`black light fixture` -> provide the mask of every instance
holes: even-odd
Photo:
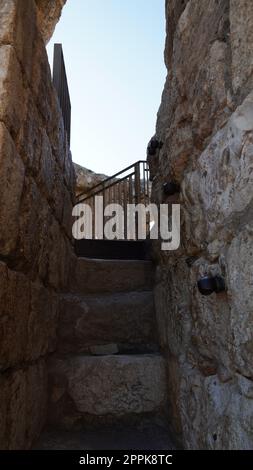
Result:
[[[155,155],[157,150],[162,148],[164,144],[155,137],[153,137],[150,141],[148,145],[147,151],[147,155],[149,156],[153,156]]]
[[[174,195],[175,194],[180,192],[180,188],[179,184],[176,183],[172,181],[163,184],[163,190],[165,195],[170,196]]]
[[[199,279],[198,284],[198,288],[200,293],[205,296],[208,296],[215,292],[217,294],[225,291],[226,289],[225,280],[220,276],[206,276]]]

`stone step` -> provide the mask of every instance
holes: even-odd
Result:
[[[87,429],[87,426],[77,431],[67,431],[55,429],[45,430],[35,444],[32,450],[79,450],[83,451],[106,450],[148,450],[176,450],[177,448],[167,426],[156,422],[151,421],[142,425],[137,426],[124,423],[100,426],[94,429]]]
[[[98,259],[78,258],[76,264],[76,269],[74,275],[70,281],[71,287],[71,292],[82,294],[90,293],[121,292],[147,290],[153,288],[153,265],[151,261],[133,260],[104,260]]]
[[[108,240],[85,239],[81,240],[75,240],[75,250],[76,254],[80,257],[102,259],[134,260],[146,260],[150,259],[150,241],[146,240],[131,241],[129,240]]]
[[[142,292],[136,292],[79,296],[67,295],[62,299],[60,312],[58,336],[58,352],[63,353],[72,353],[77,354],[82,353],[103,355],[104,354],[115,354],[125,352],[148,352],[157,350],[157,337],[154,302],[152,291],[144,291]]]
[[[50,423],[68,429],[72,429],[79,424],[98,422],[103,422],[121,419],[139,419],[146,415],[158,415],[163,413],[166,397],[166,377],[164,359],[158,354],[148,355],[131,355],[95,357],[87,356],[77,356],[66,358],[52,358],[49,363],[50,403]]]

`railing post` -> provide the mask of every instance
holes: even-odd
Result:
[[[140,164],[138,161],[135,166],[135,204],[138,205],[141,201],[141,189],[140,170]],[[136,239],[138,239],[138,230],[139,226],[138,221],[138,212],[136,212],[135,219],[136,235]]]
[[[61,44],[55,44],[54,47],[53,73],[53,83],[55,87],[58,96],[59,102],[62,112],[65,130],[67,134],[69,147],[70,146],[71,130],[71,105],[69,92],[66,72],[63,53],[62,46]]]
[[[85,198],[82,198],[83,194],[79,195],[78,202],[91,201],[91,207],[94,214],[94,201],[96,196],[103,196],[104,208],[109,203],[119,204],[124,206],[124,225],[125,229],[122,237],[126,240],[128,235],[127,224],[128,217],[127,206],[128,203],[137,205],[141,203],[147,207],[150,202],[150,193],[148,173],[148,164],[143,161],[139,161],[97,184],[93,187]],[[135,223],[135,238],[133,234],[133,239],[138,240],[139,230],[138,212],[136,211],[134,223]],[[149,223],[150,221],[148,217],[147,224],[147,233],[149,233]],[[103,225],[104,227],[105,217],[103,217]]]

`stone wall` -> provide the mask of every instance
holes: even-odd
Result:
[[[102,174],[98,174],[94,172],[75,163],[74,165],[76,177],[76,194],[77,196],[82,194],[84,198],[94,186],[100,183],[108,178],[108,176]]]
[[[162,191],[162,184],[173,179],[181,185],[180,197],[167,198],[167,202],[180,201],[182,212],[181,248],[175,253],[160,253],[156,246],[157,268],[156,302],[161,344],[167,357],[171,423],[186,449],[253,449],[253,443],[253,246],[253,51],[253,2],[249,0],[166,0],[167,35],[165,57],[168,73],[157,123],[157,136],[164,144],[153,159],[155,170],[153,197],[156,202],[166,201]],[[197,281],[203,274],[218,274],[224,276],[228,292],[204,297],[197,290]]]
[[[38,26],[44,40],[46,44],[50,39],[53,34],[56,25],[61,15],[62,10],[67,0],[35,0],[37,6]]]
[[[34,0],[0,0],[0,209],[0,436],[0,449],[21,449],[30,447],[44,425],[47,411],[47,371],[45,363],[47,356],[55,349],[59,296],[59,292],[65,289],[73,256],[71,237],[71,214],[74,197],[74,172],[66,140],[61,113],[55,91],[52,86],[51,75],[43,38],[37,26],[37,10]]]

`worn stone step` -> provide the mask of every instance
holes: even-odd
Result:
[[[127,418],[131,420],[149,414],[158,414],[163,412],[166,396],[166,377],[164,359],[158,354],[148,355],[132,355],[93,357],[85,356],[76,356],[64,359],[56,358],[51,359],[49,365],[50,397],[50,422],[55,425],[70,429],[75,427],[77,423],[97,421],[98,419],[109,420]]]
[[[119,292],[141,290],[147,290],[153,288],[153,266],[151,261],[131,260],[105,260],[97,259],[79,258],[76,263],[76,267],[75,272],[70,281],[71,285],[71,292],[83,294],[88,293]]]
[[[61,302],[58,337],[58,352],[65,353],[111,354],[116,354],[120,352],[138,351],[143,352],[153,351],[157,349],[157,334],[155,316],[154,300],[152,291],[144,291],[142,292],[136,292],[96,295],[76,296],[70,295],[64,296]]]
[[[176,446],[167,426],[152,421],[139,426],[131,425],[127,425],[126,423],[100,426],[94,429],[87,429],[87,426],[77,431],[65,431],[57,429],[45,430],[35,444],[32,450],[90,450],[145,450],[176,450]]]

